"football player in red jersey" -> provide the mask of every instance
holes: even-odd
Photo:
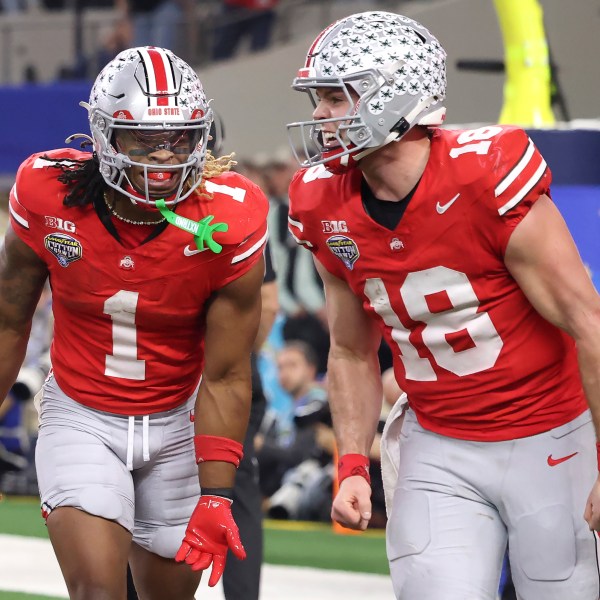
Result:
[[[36,461],[43,514],[71,599],[124,599],[128,558],[141,599],[193,599],[202,571],[212,565],[209,585],[215,585],[223,571],[227,550],[242,559],[245,555],[231,511],[231,490],[242,450],[250,406],[250,356],[260,317],[268,202],[258,186],[230,170],[230,157],[214,158],[206,149],[212,113],[196,73],[183,61],[166,49],[148,47],[125,50],[105,67],[94,84],[88,105],[93,153],[64,148],[33,155],[22,164],[10,195],[10,222],[0,260],[0,396],[5,397],[23,359],[34,309],[47,277],[51,281],[55,322],[51,356],[53,369],[42,390]]]
[[[403,16],[384,12],[359,13],[332,24],[313,43],[292,87],[310,94],[314,104],[313,120],[289,124],[290,134],[302,133],[305,162],[291,184],[289,227],[296,240],[312,251],[325,284],[331,339],[328,376],[332,412],[340,456],[339,487],[331,517],[349,528],[366,529],[371,513],[368,458],[381,406],[381,386],[377,353],[382,334],[393,351],[398,385],[407,392],[409,407],[400,433],[388,426],[387,448],[397,448],[386,461],[384,479],[393,474],[386,546],[396,598],[405,600],[495,600],[504,552],[508,542],[515,588],[521,600],[598,600],[599,589],[595,530],[600,530],[600,498],[594,429],[600,431],[600,301],[564,222],[550,197],[551,171],[527,134],[517,127],[491,126],[459,131],[443,130],[446,52],[427,28]]]

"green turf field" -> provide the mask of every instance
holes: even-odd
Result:
[[[0,600],[53,600],[53,597],[47,596],[39,596],[35,595],[25,594],[14,592],[9,592],[0,590]],[[56,598],[56,600],[65,600],[62,598]]]
[[[335,533],[329,525],[323,524],[280,521],[265,521],[265,562],[272,564],[301,566],[381,574],[389,573],[385,551],[384,531],[380,530],[369,531],[358,535],[346,535]],[[0,533],[7,534],[47,538],[47,532],[40,515],[38,500],[34,498],[19,498],[5,497],[0,503]],[[49,596],[40,596],[0,591],[0,600],[49,600]]]

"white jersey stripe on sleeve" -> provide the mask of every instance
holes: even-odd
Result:
[[[15,183],[12,188],[10,193],[9,210],[12,217],[24,228],[29,229],[29,225],[27,219],[22,216],[18,214],[13,206],[13,200],[19,207],[23,206],[19,202]],[[21,209],[24,211],[26,209]]]
[[[301,232],[303,232],[304,228],[302,223],[293,219],[289,216],[288,217],[288,223],[295,227]]]
[[[303,240],[299,239],[289,228],[289,231],[291,235],[297,244],[302,245],[309,247],[313,247],[313,244],[309,241],[307,240]]]
[[[518,204],[537,183],[543,175],[547,166],[546,162],[542,159],[541,163],[533,175],[512,199],[511,199],[498,210],[499,215],[503,215],[508,211]]]
[[[240,254],[233,257],[230,264],[235,264],[247,258],[253,254],[263,246],[267,239],[268,235],[268,229],[267,229],[261,239],[258,241],[246,251]]]
[[[9,209],[10,213],[15,220],[26,229],[29,229],[29,226],[28,221],[19,216],[9,204]]]
[[[301,239],[297,237],[297,236],[292,229],[293,226],[301,232],[305,231],[302,223],[293,219],[288,215],[288,229],[291,235],[297,244],[306,246],[307,247],[313,247],[313,245],[310,241]]]
[[[500,196],[515,180],[525,169],[530,161],[535,151],[535,147],[532,140],[529,138],[529,144],[523,156],[517,164],[506,176],[495,189],[495,197]]]

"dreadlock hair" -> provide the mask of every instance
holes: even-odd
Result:
[[[63,200],[63,204],[68,207],[72,207],[77,206],[82,207],[88,204],[92,204],[96,198],[101,198],[104,190],[104,181],[99,169],[99,162],[96,153],[93,153],[89,159],[71,159],[68,161],[63,161],[44,156],[43,158],[50,162],[50,168],[55,168],[61,171],[57,178],[58,181],[68,186],[68,190]]]
[[[237,163],[234,159],[235,154],[232,153],[218,157],[218,158],[213,155],[211,150],[207,150],[205,162],[202,175],[202,181],[198,189],[198,194],[212,200],[213,194],[207,191],[205,187],[205,182],[209,179],[217,177],[223,173],[230,171]]]
[[[63,204],[68,207],[82,207],[92,203],[96,200],[101,200],[106,185],[99,169],[99,161],[95,152],[87,159],[73,159],[66,161],[54,160],[47,156],[42,157],[50,162],[50,167],[59,169],[61,173],[57,176],[58,181],[68,186],[68,190],[63,200]],[[215,158],[209,149],[206,155],[206,160],[202,175],[202,182],[199,188],[199,193],[208,197],[213,197],[204,189],[204,181],[216,177],[230,170],[236,163],[233,153]]]
[[[220,175],[225,172],[230,171],[237,163],[234,159],[235,153],[232,153],[218,157],[218,158],[213,155],[211,150],[208,150],[206,154],[206,161],[203,170],[203,180],[211,179]]]

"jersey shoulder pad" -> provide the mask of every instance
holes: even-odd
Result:
[[[47,212],[61,206],[64,196],[68,191],[66,186],[57,179],[64,169],[75,168],[82,162],[91,158],[91,154],[68,148],[37,153],[28,157],[19,167],[12,193],[19,204],[27,210],[29,214]]]
[[[304,185],[324,183],[322,182],[337,177],[333,173],[326,169],[325,165],[316,165],[314,166],[297,170],[292,179],[291,183],[291,187],[300,187]]]
[[[463,184],[471,187],[475,196],[488,198],[492,197],[496,209],[501,216],[524,199],[534,200],[542,194],[548,192],[551,179],[551,173],[543,157],[525,131],[519,127],[511,126],[492,125],[470,130],[443,131],[447,153],[454,166],[455,179]]]
[[[216,217],[212,223],[223,222],[229,226],[227,232],[218,232],[214,237],[220,244],[237,246],[254,234],[263,230],[266,233],[269,204],[265,195],[261,188],[249,179],[235,172],[227,172],[205,181],[205,189],[212,196],[207,205],[208,212]]]
[[[339,186],[347,175],[335,175],[326,169],[324,165],[317,165],[312,167],[299,169],[294,175],[289,187],[289,198],[290,214],[299,215],[306,212],[311,212],[318,209],[321,205],[324,197],[328,197],[339,192]]]
[[[523,129],[511,126],[501,127],[500,133],[492,139],[492,144],[489,151],[487,188],[493,191],[497,210],[500,215],[504,215],[523,200],[535,201],[541,195],[548,192],[552,177],[550,170],[541,154],[531,139]]]
[[[293,239],[299,244],[313,250],[316,244],[314,237],[316,223],[320,222],[320,214],[334,196],[341,202],[340,191],[337,186],[342,176],[332,174],[322,164],[313,167],[303,168],[296,172],[289,187],[289,200],[288,229]]]
[[[485,163],[489,166],[493,168],[493,172],[496,178],[503,178],[506,171],[510,171],[527,153],[531,154],[537,150],[528,135],[523,129],[513,126],[501,126],[499,125],[488,128],[498,132],[489,138],[490,143],[488,152],[482,155],[485,159]]]

